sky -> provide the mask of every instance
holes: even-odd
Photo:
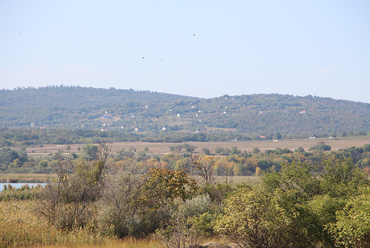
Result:
[[[347,1],[335,0],[318,1],[314,0],[253,0],[227,1],[209,0],[195,1],[163,0],[149,1],[137,0],[133,1],[115,0],[100,1],[90,0],[66,0],[62,1],[38,0],[0,0],[0,89],[13,89],[17,87],[40,87],[55,85],[144,90],[207,98],[229,95],[268,94],[273,93],[303,96],[310,95],[370,103],[370,0]]]

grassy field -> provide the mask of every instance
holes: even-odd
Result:
[[[32,248],[71,248],[75,247],[88,248],[116,248],[114,247],[121,248],[158,248],[163,247],[160,243],[154,240],[148,239],[127,239],[123,240],[113,239],[111,240],[104,242],[106,243],[91,245],[86,245],[70,246],[72,245],[66,246],[60,245],[36,246],[32,246]]]
[[[90,232],[86,230],[68,231],[62,231],[57,229],[50,225],[46,220],[35,215],[35,209],[37,209],[37,202],[33,200],[21,201],[0,201],[0,247],[14,247],[63,248],[81,247],[88,248],[111,248],[115,247],[126,248],[157,248],[161,247],[159,241],[148,239],[142,239],[138,240],[131,238],[121,240],[113,238],[106,238]]]
[[[103,243],[107,240],[103,238],[84,230],[80,230],[71,232],[65,232],[56,229],[52,226],[50,226],[46,220],[35,215],[34,213],[37,206],[37,202],[33,200],[21,201],[12,200],[14,201],[0,201],[0,247],[21,247],[43,245],[47,247],[52,244],[65,245],[78,247],[83,244],[92,244]]]
[[[242,151],[251,152],[255,146],[257,147],[263,152],[267,150],[273,150],[277,148],[288,148],[292,150],[302,147],[306,150],[315,145],[320,141],[324,141],[326,144],[331,146],[332,150],[335,150],[347,148],[354,146],[361,147],[365,144],[370,143],[370,140],[364,139],[311,139],[300,140],[283,140],[275,142],[270,140],[266,141],[229,142],[188,142],[189,145],[196,146],[195,152],[202,152],[203,148],[209,148],[212,154],[216,146],[228,148],[236,147]],[[180,144],[178,143],[160,143],[138,142],[117,142],[113,143],[112,152],[113,154],[117,149],[122,148],[128,149],[131,147],[135,148],[137,152],[143,151],[147,146],[149,150],[147,153],[151,155],[170,153],[170,146],[175,146]],[[45,145],[42,147],[28,147],[27,152],[31,157],[43,156],[48,153],[60,151],[67,153],[66,145]],[[82,148],[83,144],[72,144],[70,146],[72,152],[79,153],[78,148]]]
[[[134,238],[119,239],[112,237],[104,237],[87,229],[83,229],[71,231],[64,231],[57,229],[48,223],[44,218],[37,215],[38,202],[34,200],[26,200],[22,201],[14,200],[9,201],[0,201],[0,247],[9,248],[27,247],[38,248],[73,248],[77,247],[88,248],[111,248],[115,247],[122,248],[156,248],[167,247],[161,241],[151,238],[136,239]],[[211,238],[205,241],[222,242],[219,238]]]

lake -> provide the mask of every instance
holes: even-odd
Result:
[[[39,184],[42,186],[45,186],[46,184],[47,183],[0,183],[0,190],[1,192],[4,188],[4,185],[9,186],[7,185],[11,185],[11,186],[16,188],[20,188],[24,185],[28,184],[30,188],[31,187],[33,186],[34,187],[38,185]]]

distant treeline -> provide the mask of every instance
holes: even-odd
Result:
[[[250,136],[240,133],[213,132],[209,133],[167,132],[154,135],[150,135],[146,133],[139,133],[135,132],[131,133],[125,133],[118,130],[113,130],[104,132],[96,130],[77,129],[73,130],[63,129],[18,129],[0,128],[0,147],[38,146],[45,144],[85,144],[107,142],[144,142],[167,143],[179,143],[195,141],[202,142],[240,141],[257,140],[288,139],[296,137],[294,136],[283,136],[279,133],[265,136]],[[346,133],[344,131],[337,136],[335,134],[332,138],[340,137],[359,136],[363,137],[368,133],[363,131],[354,133]],[[328,134],[315,134],[314,138],[328,138]]]
[[[242,152],[236,146],[231,149],[217,146],[214,150],[204,148],[202,154],[196,154],[202,158],[199,162],[212,165],[212,172],[218,176],[243,176],[260,175],[262,171],[266,171],[272,169],[279,171],[282,163],[290,163],[294,161],[300,161],[315,165],[321,164],[324,159],[333,156],[351,159],[354,164],[364,169],[370,174],[370,144],[366,144],[362,147],[353,147],[336,151],[332,151],[330,146],[321,141],[306,151],[301,147],[293,151],[287,148],[282,149],[268,150],[261,153],[257,146],[250,152]],[[142,174],[153,168],[190,171],[191,165],[190,155],[194,154],[195,146],[185,143],[169,147],[172,152],[161,156],[155,155],[150,157],[148,148],[137,152],[133,146],[129,149],[121,148],[117,150],[115,154],[111,154],[107,160],[107,164],[113,170],[126,169],[131,166],[135,166],[135,174]],[[7,148],[0,149],[0,173],[55,173],[59,169],[57,165],[60,159],[64,159],[68,157],[77,163],[79,159],[93,160],[98,149],[97,145],[87,144],[80,149],[79,154],[71,153],[67,156],[61,152],[46,154],[42,157],[35,158],[28,156],[25,151],[26,147],[21,147],[18,151]],[[70,151],[70,146],[67,144],[63,151]]]
[[[150,135],[142,133],[125,133],[117,131],[110,131],[104,132],[96,130],[87,130],[79,129],[75,130],[59,129],[16,129],[0,128],[0,147],[25,146],[48,144],[84,144],[106,142],[150,142],[179,143],[193,141],[207,142],[208,141],[229,141],[233,140],[242,141],[246,141],[254,138],[245,135],[232,133],[173,133],[175,132]]]

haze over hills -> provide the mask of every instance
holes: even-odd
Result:
[[[79,129],[90,129],[128,133],[136,132],[154,135],[169,132],[198,132],[202,133],[219,132],[232,132],[252,136],[274,136],[278,133],[282,135],[291,135],[299,137],[307,137],[314,134],[321,134],[334,135],[343,132],[370,132],[370,104],[365,103],[310,96],[301,97],[289,95],[269,94],[263,94],[230,96],[226,95],[215,98],[206,99],[146,91],[89,88],[79,87],[50,86],[39,88],[18,88],[14,90],[0,90],[0,122],[2,127],[12,128]]]

